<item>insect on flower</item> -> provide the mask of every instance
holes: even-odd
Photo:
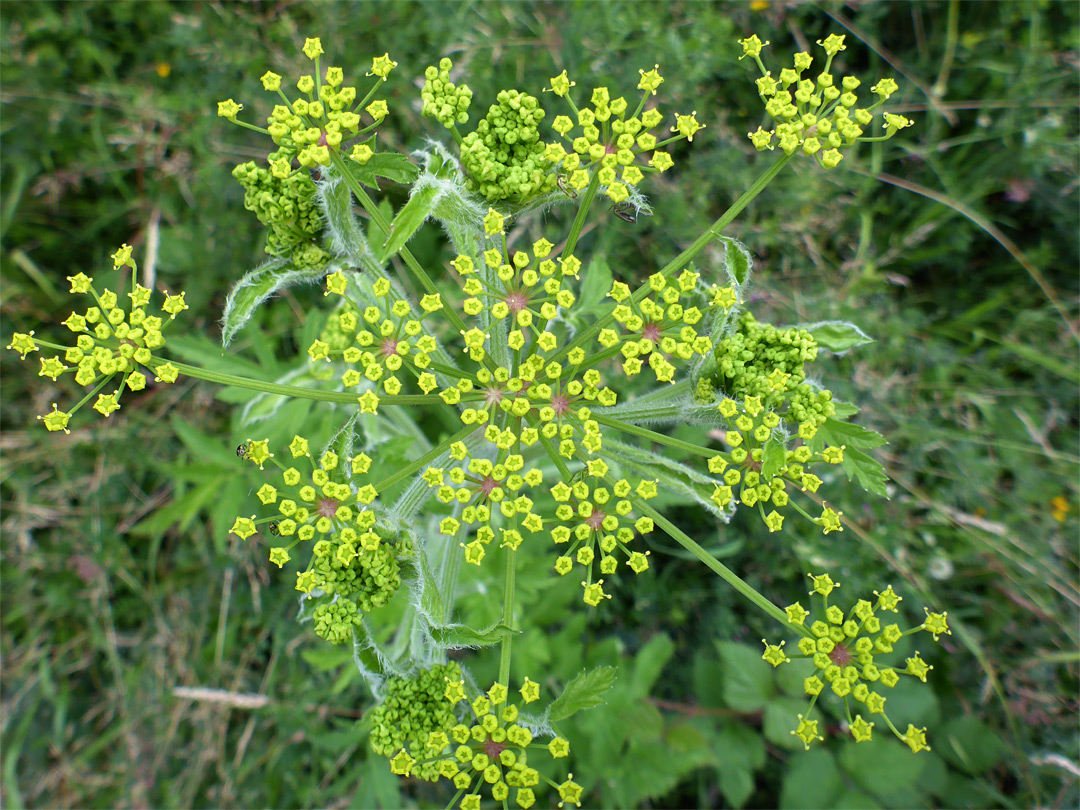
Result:
[[[236,447],[236,456],[242,459],[246,458],[248,450],[248,446],[246,442],[241,444]]]

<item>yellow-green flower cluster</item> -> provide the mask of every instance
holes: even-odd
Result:
[[[218,115],[236,123],[267,133],[280,148],[269,160],[274,177],[285,178],[293,172],[293,159],[301,166],[310,168],[331,163],[331,155],[341,151],[343,143],[372,131],[387,116],[388,110],[385,100],[371,100],[396,63],[386,55],[373,58],[372,70],[367,75],[376,77],[373,87],[358,103],[356,87],[343,85],[344,75],[341,67],[328,67],[322,77],[319,72],[322,47],[318,39],[307,39],[303,51],[315,64],[315,74],[303,74],[295,83],[301,97],[291,100],[282,89],[282,76],[268,71],[261,79],[264,89],[277,94],[284,103],[275,107],[267,120],[268,127],[264,129],[239,122],[236,115],[244,108],[231,99],[218,103]],[[372,123],[363,127],[365,115]]]
[[[38,417],[49,431],[67,431],[71,416],[96,395],[92,408],[106,418],[121,407],[119,401],[125,390],[140,391],[147,387],[147,374],[154,374],[155,382],[174,383],[180,373],[172,363],[158,361],[153,353],[166,345],[162,331],[178,314],[188,308],[183,293],[175,295],[166,294],[161,310],[168,318],[147,314],[146,308],[151,299],[151,290],[135,282],[136,264],[132,258],[132,248],[125,244],[113,254],[114,268],[130,267],[132,274],[132,290],[123,297],[106,288],[99,295],[90,277],[81,272],[68,278],[71,293],[91,296],[95,303],[81,314],[74,312],[62,323],[77,336],[74,346],[57,345],[35,338],[35,332],[15,333],[8,348],[16,351],[24,358],[43,347],[64,351],[62,355],[40,358],[39,376],[56,380],[71,371],[77,385],[94,388],[69,411],[60,411],[55,403],[52,411]],[[119,386],[110,393],[100,393],[113,379],[119,379]],[[127,312],[123,306],[125,297],[131,300]]]
[[[438,764],[428,759],[427,744],[432,733],[448,733],[457,723],[453,703],[446,696],[447,681],[461,682],[463,673],[458,663],[452,662],[436,665],[411,677],[392,676],[386,679],[382,702],[372,710],[370,743],[374,753],[389,759],[403,749],[416,760],[409,775],[435,783],[441,776]]]
[[[627,548],[637,535],[650,534],[654,528],[652,518],[642,516],[632,522],[633,503],[630,499],[635,494],[644,501],[657,496],[656,481],[639,480],[635,489],[627,479],[612,480],[608,478],[609,466],[600,458],[587,462],[583,477],[571,482],[560,481],[551,488],[551,493],[557,504],[551,538],[558,546],[569,544],[555,562],[555,571],[564,576],[572,570],[575,562],[585,568],[587,575],[582,584],[585,604],[596,607],[606,598],[611,598],[603,589],[603,579],[593,580],[593,566],[597,562],[601,574],[610,575],[617,571],[620,555],[626,558],[623,562],[637,575],[648,569],[648,552],[631,551]],[[592,486],[585,480],[586,476],[595,480]]]
[[[467,703],[473,717],[471,723],[458,723],[447,731],[439,730],[430,732],[423,750],[414,754],[402,748],[390,761],[392,773],[408,776],[425,767],[434,768],[464,796],[458,806],[463,810],[480,810],[483,790],[494,800],[506,806],[513,790],[515,804],[524,810],[533,806],[536,800],[534,789],[540,784],[542,774],[529,764],[529,751],[544,750],[553,758],[562,759],[569,755],[569,742],[558,736],[546,744],[536,741],[532,732],[521,722],[519,705],[510,702],[507,686],[498,683],[469,702],[462,679],[447,678],[444,695],[452,705]],[[579,806],[583,788],[574,782],[571,773],[562,784],[542,778],[559,792],[561,808],[567,801]],[[539,685],[525,677],[520,693],[526,705],[539,699]]]
[[[438,67],[430,66],[425,70],[425,83],[421,92],[422,107],[420,112],[423,116],[435,118],[448,129],[452,128],[457,124],[464,124],[468,122],[468,111],[473,95],[471,90],[466,84],[457,85],[450,80],[450,72],[453,68],[452,60],[444,57],[440,62]]]
[[[425,295],[420,302],[420,312],[414,314],[408,301],[391,295],[392,287],[388,279],[379,279],[372,284],[376,304],[361,308],[349,297],[347,277],[339,271],[326,277],[327,294],[335,294],[344,297],[346,307],[334,316],[338,333],[350,337],[350,345],[342,349],[333,347],[322,339],[315,340],[307,351],[314,361],[340,359],[350,366],[342,375],[341,380],[346,387],[353,388],[367,381],[380,384],[384,392],[392,396],[399,394],[404,384],[401,377],[411,378],[426,395],[438,386],[435,376],[428,369],[437,344],[434,337],[424,332],[423,320],[443,307],[439,294]]]
[[[505,200],[514,203],[523,203],[541,194],[553,191],[557,181],[545,158],[545,146],[540,139],[538,127],[546,114],[537,99],[529,94],[512,89],[500,91],[484,119],[480,120],[475,131],[465,136],[459,144],[462,165],[466,174],[466,187],[493,201]]]
[[[574,116],[558,115],[551,125],[561,140],[547,144],[545,155],[547,160],[558,167],[559,175],[571,189],[580,190],[589,185],[595,175],[603,194],[617,204],[631,196],[629,188],[640,183],[646,173],[667,171],[673,164],[670,154],[658,149],[683,139],[692,140],[695,133],[704,127],[695,118],[696,112],[689,115],[676,115],[676,125],[672,127],[673,137],[660,138],[653,132],[663,121],[663,115],[655,108],[645,109],[646,101],[663,81],[656,67],[648,73],[642,70],[638,88],[644,93],[633,112],[624,97],[611,98],[608,87],[598,87],[591,93],[591,106],[578,109],[569,94],[575,83],[569,80],[565,71],[551,80],[550,90],[568,101]]]
[[[603,329],[598,336],[598,342],[606,349],[619,348],[623,373],[630,377],[640,373],[646,361],[658,381],[673,383],[677,369],[672,360],[687,361],[697,356],[706,356],[713,348],[712,342],[708,335],[699,334],[695,328],[702,320],[704,313],[696,306],[686,305],[697,290],[699,274],[686,270],[675,280],[669,280],[659,272],[648,278],[649,295],[635,303],[627,284],[615,281],[608,295],[617,303],[613,311],[614,319],[625,331],[620,335],[615,329]]]
[[[722,510],[735,501],[750,508],[756,507],[770,532],[780,531],[785,517],[776,510],[790,506],[808,519],[822,527],[825,534],[842,530],[841,514],[824,505],[821,516],[813,518],[791,500],[787,486],[792,485],[803,492],[816,493],[823,480],[808,470],[814,464],[842,464],[844,447],[827,446],[819,453],[813,453],[805,443],[787,451],[777,435],[781,420],[777,412],[765,409],[759,396],[746,396],[741,406],[730,398],[723,398],[716,408],[728,425],[723,439],[731,450],[712,457],[708,463],[710,472],[721,477],[722,483],[717,484],[711,498]],[[766,514],[765,509],[771,506],[777,507]]]
[[[815,672],[804,680],[804,690],[811,698],[807,713],[799,716],[799,723],[794,733],[808,749],[810,744],[823,739],[816,720],[809,719],[810,713],[820,696],[827,691],[842,699],[849,731],[856,742],[870,741],[874,724],[864,719],[861,714],[851,715],[851,700],[861,704],[869,716],[879,715],[891,731],[914,752],[929,750],[925,731],[910,724],[903,734],[898,730],[885,711],[886,698],[879,689],[893,689],[903,675],[913,677],[925,683],[931,667],[916,652],[905,660],[903,670],[881,664],[879,657],[891,653],[901,638],[923,631],[930,633],[937,642],[939,635],[950,633],[945,613],[931,613],[927,608],[925,622],[904,632],[896,622],[883,623],[881,613],[898,613],[900,598],[889,585],[882,593],[875,591],[876,601],[858,600],[848,613],[829,603],[829,595],[840,586],[828,574],[810,575],[814,585],[809,595],[822,597],[823,618],[807,623],[811,615],[799,602],[786,607],[788,624],[808,631],[798,643],[799,652],[795,657],[812,660]],[[783,651],[784,643],[773,645],[766,643],[763,659],[777,667],[792,660]]]
[[[463,505],[460,518],[446,517],[439,524],[440,533],[451,536],[455,535],[463,524],[477,527],[474,539],[462,544],[467,562],[479,565],[486,554],[486,547],[497,537],[491,523],[494,513],[514,522],[511,528],[500,528],[500,545],[516,550],[523,540],[522,529],[534,534],[543,528],[543,520],[533,512],[534,502],[523,492],[542,483],[542,471],[537,468],[526,468],[522,454],[502,452],[496,461],[471,455],[463,442],[457,442],[450,446],[450,458],[460,464],[447,469],[428,466],[422,477],[430,487],[437,487],[436,496],[442,503]]]
[[[386,604],[401,585],[400,570],[396,553],[403,551],[384,541],[376,531],[376,516],[371,507],[378,493],[370,483],[354,489],[347,481],[367,474],[372,460],[362,453],[345,460],[329,449],[315,461],[306,438],[296,435],[288,448],[290,459],[296,466],[285,466],[269,451],[268,440],[248,441],[241,447],[241,455],[261,468],[269,461],[281,470],[280,484],[264,483],[255,494],[263,506],[274,511],[268,518],[237,517],[230,531],[244,541],[255,534],[262,525],[285,545],[271,547],[268,559],[280,568],[290,561],[298,546],[311,549],[307,568],[296,574],[296,591],[330,597],[314,610],[315,632],[332,643],[341,643],[351,638],[351,628],[361,622],[362,615]]]
[[[788,156],[799,150],[815,158],[826,168],[834,168],[843,158],[842,151],[860,141],[885,139],[913,122],[898,115],[885,113],[885,134],[877,138],[864,138],[864,133],[873,120],[874,112],[899,88],[893,79],[882,79],[870,89],[879,99],[867,107],[859,107],[856,92],[862,82],[850,75],[839,80],[831,73],[833,57],[846,48],[843,35],[831,35],[818,43],[826,52],[827,58],[822,72],[812,79],[802,77],[813,63],[813,56],[804,52],[795,54],[792,68],[784,68],[775,79],[759,57],[765,44],[755,35],[739,42],[744,50],[743,57],[750,56],[757,64],[762,74],[756,83],[766,111],[776,124],[774,130],[759,129],[748,136],[758,151],[775,148],[773,138]]]
[[[495,322],[509,319],[512,332],[509,339],[511,348],[519,350],[526,344],[526,331],[535,326],[536,332],[542,332],[547,322],[555,318],[560,308],[567,309],[573,305],[576,299],[572,291],[565,286],[566,278],[577,278],[582,263],[573,256],[561,257],[556,260],[549,259],[553,245],[543,237],[532,244],[532,258],[527,251],[513,251],[508,258],[499,247],[484,251],[482,258],[490,273],[481,273],[469,256],[458,256],[451,264],[463,279],[462,289],[466,297],[461,307],[466,315],[477,318],[485,309],[490,312]],[[501,235],[501,216],[495,233]]]

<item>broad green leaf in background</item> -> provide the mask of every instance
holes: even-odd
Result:
[[[744,712],[759,711],[765,706],[769,698],[774,692],[774,686],[771,666],[761,659],[761,650],[734,642],[716,642],[720,657],[724,699],[731,708]]]
[[[840,795],[845,786],[833,755],[823,748],[814,748],[794,755],[788,761],[787,771],[783,778],[779,804],[781,810],[816,810],[833,807],[834,800]]]

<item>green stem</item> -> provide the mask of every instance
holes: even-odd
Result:
[[[506,547],[506,562],[504,580],[503,622],[506,627],[513,627],[513,609],[515,594],[516,562],[516,550]],[[500,643],[500,661],[498,682],[509,689],[509,683],[511,655],[512,634],[507,634]],[[515,517],[512,523],[511,529],[517,530],[517,522]]]
[[[589,185],[585,193],[562,252],[563,257],[572,255],[575,248],[589,210],[599,188],[599,179],[598,172],[594,171]]]
[[[356,394],[341,392],[320,391],[296,386],[273,383],[212,371],[180,362],[171,361],[173,366],[183,375],[222,385],[297,398],[346,404],[356,404],[358,398]],[[409,394],[407,395],[379,395],[379,404],[411,405],[434,404],[442,401],[438,395]],[[148,362],[148,367],[154,370],[165,364],[165,360],[152,357]]]
[[[594,410],[591,417],[599,423],[613,428],[619,431],[641,437],[657,443],[683,450],[690,453],[707,458],[711,458],[718,455],[725,456],[729,455],[716,450],[707,448],[619,420],[601,415]]]
[[[470,425],[448,438],[416,460],[392,475],[375,485],[375,489],[380,493],[401,480],[417,472],[447,450],[453,444],[458,441],[462,441],[477,428]]]
[[[756,606],[787,628],[793,628],[809,638],[810,633],[806,628],[789,624],[785,612],[771,602],[678,528],[641,498],[633,498],[633,503],[639,512],[649,517],[673,539],[685,548]]]
[[[661,275],[667,276],[682,268],[701,252],[709,243],[721,236],[723,231],[750,202],[761,193],[764,189],[794,157],[794,154],[781,157],[748,188],[724,213],[715,223],[708,228],[685,250],[659,271]],[[551,359],[551,362],[560,362],[570,351],[591,341],[599,331],[614,321],[613,310],[600,318],[589,328],[582,332]],[[632,295],[631,299],[635,304],[648,295],[651,289],[648,284],[642,284]]]

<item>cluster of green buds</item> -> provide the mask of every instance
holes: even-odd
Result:
[[[859,107],[856,92],[861,83],[856,77],[845,76],[838,82],[831,72],[834,56],[846,48],[843,35],[833,34],[818,43],[827,53],[826,65],[816,79],[803,78],[803,73],[810,68],[814,58],[808,53],[802,52],[795,54],[792,68],[784,68],[775,80],[760,59],[761,50],[768,44],[754,35],[740,41],[744,51],[740,58],[750,57],[757,63],[762,75],[756,83],[766,111],[776,124],[774,130],[759,129],[748,136],[758,151],[774,149],[773,138],[787,155],[800,151],[816,158],[825,169],[837,166],[843,158],[842,151],[857,143],[885,139],[913,123],[901,115],[884,113],[885,134],[878,137],[862,137],[874,118],[874,113],[899,87],[892,78],[882,79],[870,89],[879,98],[867,108]]]
[[[798,426],[800,438],[811,439],[825,419],[835,414],[831,391],[816,389],[806,382],[806,364],[817,359],[818,345],[809,331],[794,327],[785,329],[758,322],[750,313],[743,313],[732,333],[717,342],[713,355],[718,365],[713,384],[727,395],[740,399],[750,396],[758,397],[765,408],[781,413],[786,421]]]
[[[372,460],[362,452],[345,460],[329,449],[315,461],[306,438],[296,435],[288,448],[291,462],[298,466],[284,466],[269,449],[269,440],[247,441],[238,450],[239,455],[262,468],[269,461],[281,471],[280,485],[264,483],[255,496],[272,514],[265,517],[237,517],[230,532],[245,541],[264,527],[285,544],[270,548],[269,560],[280,568],[290,561],[298,546],[311,549],[307,567],[296,574],[296,590],[313,597],[323,597],[313,612],[315,632],[335,645],[351,639],[353,628],[361,623],[363,615],[386,604],[402,584],[398,557],[410,556],[413,550],[385,541],[376,530],[376,516],[370,507],[378,494],[372,484],[365,484],[354,490],[349,481],[368,472]]]
[[[391,676],[384,682],[382,702],[371,711],[370,745],[375,754],[390,759],[403,750],[415,760],[409,775],[435,783],[442,775],[436,761],[430,759],[428,749],[429,735],[449,732],[458,723],[453,704],[446,696],[448,682],[462,682],[462,670],[456,662],[436,665],[411,677]]]
[[[322,268],[330,256],[320,245],[323,228],[322,217],[315,199],[316,186],[307,172],[275,172],[252,161],[236,166],[232,174],[245,190],[244,205],[246,209],[255,213],[261,223],[267,227],[265,250],[267,254],[287,258],[295,267]],[[281,157],[283,149],[267,156],[271,162]]]
[[[807,624],[812,615],[798,601],[786,608],[788,624],[804,634],[798,643],[799,652],[795,657],[812,661],[816,671],[804,680],[805,693],[811,698],[806,714],[798,716],[799,724],[793,732],[808,749],[811,743],[823,740],[817,721],[810,719],[811,712],[828,685],[831,693],[842,700],[848,729],[856,742],[870,741],[874,724],[864,719],[861,714],[852,715],[852,700],[862,705],[869,716],[880,715],[890,730],[915,753],[929,749],[925,731],[909,724],[904,734],[899,731],[885,711],[886,698],[878,689],[893,689],[903,676],[913,677],[924,683],[931,668],[916,652],[905,660],[903,670],[882,664],[880,657],[891,653],[902,638],[922,631],[931,634],[936,642],[941,634],[950,634],[946,615],[925,609],[926,617],[922,623],[905,631],[896,623],[884,624],[878,613],[898,613],[898,604],[902,599],[890,586],[880,592],[875,591],[876,602],[859,599],[847,614],[835,605],[829,605],[829,595],[840,586],[828,574],[810,575],[814,586],[809,595],[822,597],[822,617]],[[775,667],[793,660],[784,652],[784,642],[776,645],[765,643],[763,658]]]
[[[467,178],[466,187],[492,201],[506,200],[511,203],[522,203],[556,188],[556,179],[545,159],[545,146],[541,140],[538,128],[546,113],[535,97],[523,92],[511,89],[500,91],[485,117],[479,121],[475,130],[464,137],[459,144],[461,160]]]
[[[421,92],[422,107],[421,114],[426,117],[433,117],[448,129],[454,128],[456,124],[465,124],[469,121],[468,111],[473,95],[471,89],[466,85],[455,85],[450,78],[450,72],[453,68],[452,60],[444,57],[438,67],[430,66],[425,70],[425,83]]]
[[[430,732],[423,748],[416,755],[402,748],[390,760],[392,772],[405,776],[418,773],[418,769],[433,768],[456,787],[457,794],[451,805],[460,798],[460,810],[478,810],[481,806],[481,790],[486,790],[493,800],[506,806],[512,789],[517,806],[527,810],[536,802],[534,789],[543,780],[559,793],[559,808],[569,801],[579,807],[583,788],[573,781],[571,773],[561,785],[543,775],[529,763],[529,752],[541,750],[556,760],[569,756],[569,742],[556,736],[547,744],[536,741],[533,733],[522,720],[518,704],[510,703],[507,686],[497,682],[486,692],[469,702],[462,679],[446,678],[445,698],[452,705],[467,703],[473,717],[472,723],[458,723],[447,731],[439,730]],[[524,705],[539,700],[539,685],[525,677],[520,692]]]
[[[72,371],[75,383],[89,390],[81,400],[68,411],[60,411],[55,403],[51,412],[38,417],[49,431],[67,431],[71,416],[97,395],[92,408],[106,418],[120,408],[119,401],[125,390],[140,391],[147,387],[147,374],[153,374],[155,382],[174,383],[180,374],[177,367],[153,355],[166,344],[162,330],[181,312],[188,308],[182,293],[175,295],[166,294],[161,309],[168,319],[146,313],[152,292],[135,281],[137,266],[132,257],[132,248],[125,244],[112,255],[115,269],[130,267],[133,290],[125,295],[130,301],[129,311],[122,309],[123,297],[106,288],[98,294],[90,277],[81,272],[68,278],[71,294],[90,295],[95,303],[81,314],[74,312],[62,323],[77,336],[74,346],[59,345],[35,337],[35,332],[15,333],[7,348],[17,351],[24,358],[43,347],[63,352],[63,354],[40,358],[39,376],[55,380]],[[101,393],[116,378],[120,385],[110,393]]]
[[[655,108],[645,109],[647,101],[663,81],[657,67],[647,72],[642,69],[638,88],[644,92],[632,112],[625,97],[612,98],[607,87],[597,87],[592,94],[590,107],[577,108],[569,91],[577,84],[569,80],[566,71],[551,79],[550,91],[565,99],[571,108],[574,118],[559,114],[551,124],[561,140],[546,145],[546,159],[558,168],[560,181],[575,192],[586,188],[595,179],[602,193],[615,203],[620,203],[630,198],[630,187],[638,186],[645,174],[665,171],[673,165],[671,155],[659,148],[684,139],[692,141],[694,134],[704,126],[696,121],[696,112],[686,115],[676,115],[676,124],[670,130],[677,134],[667,139],[652,132],[663,122],[663,115]],[[562,142],[570,145],[569,151]]]
[[[366,75],[375,77],[372,87],[359,102],[357,87],[344,85],[344,75],[341,67],[329,67],[322,73],[319,59],[324,52],[319,38],[308,38],[302,52],[314,62],[315,74],[304,74],[295,82],[300,96],[291,100],[282,89],[282,76],[268,70],[261,78],[264,89],[277,95],[283,103],[275,106],[264,128],[237,119],[244,106],[230,99],[218,103],[218,115],[241,126],[269,135],[279,148],[268,155],[265,166],[250,162],[237,167],[233,174],[245,189],[245,207],[253,211],[270,230],[267,239],[267,252],[276,256],[288,256],[297,267],[321,267],[328,257],[318,244],[322,229],[313,198],[316,189],[306,170],[330,165],[343,154],[346,145],[371,133],[388,114],[386,101],[372,99],[396,64],[387,54],[373,58],[371,71]],[[363,164],[374,154],[368,139],[353,145],[350,158]]]

